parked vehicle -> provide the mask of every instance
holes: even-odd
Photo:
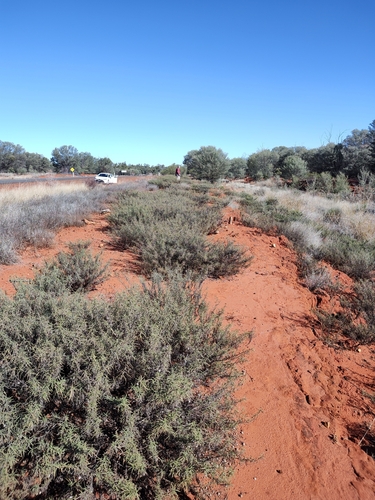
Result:
[[[97,174],[95,178],[95,181],[99,183],[109,184],[110,183],[117,183],[117,176],[111,173],[107,173],[103,172],[98,174]]]

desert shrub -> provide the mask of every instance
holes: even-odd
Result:
[[[335,288],[330,274],[326,268],[317,266],[312,270],[310,272],[306,273],[304,277],[306,286],[308,287],[310,291],[314,292],[322,290],[331,290]]]
[[[341,209],[337,207],[333,207],[333,208],[328,209],[325,213],[323,217],[324,222],[332,223],[334,224],[338,224],[341,222],[342,216],[342,211]]]
[[[54,293],[58,295],[62,289],[66,289],[72,292],[86,292],[92,290],[106,279],[108,264],[103,266],[101,262],[101,254],[93,255],[88,249],[90,242],[88,241],[75,242],[68,245],[70,252],[60,252],[55,259],[44,265],[40,272],[36,277],[34,282],[40,289],[50,293]]]
[[[155,185],[160,189],[166,189],[172,186],[173,184],[178,182],[176,178],[174,176],[170,175],[163,175],[165,176],[150,179],[148,182],[151,184]]]
[[[177,268],[183,273],[191,272],[196,276],[211,276],[224,275],[227,268],[227,275],[233,274],[233,269],[239,269],[239,262],[246,266],[250,261],[242,249],[230,244],[218,245],[215,249],[216,244],[208,243],[206,236],[216,230],[220,226],[221,218],[222,199],[211,198],[206,194],[188,192],[178,189],[169,189],[155,193],[141,193],[131,197],[127,196],[120,199],[118,204],[109,218],[118,245],[123,248],[130,248],[139,256],[140,268],[146,275],[150,275],[154,271],[165,274],[171,269]]]
[[[211,244],[207,247],[205,258],[206,268],[204,274],[213,278],[218,278],[226,276],[230,276],[238,273],[242,269],[250,265],[252,260],[252,256],[247,255],[245,250],[240,248],[230,241],[228,242],[219,242]]]
[[[375,342],[375,283],[371,280],[359,280],[354,287],[354,294],[351,296],[342,297],[341,302],[343,309],[340,313],[334,314],[330,314],[324,311],[318,311],[317,315],[322,325],[323,331],[327,333],[330,339],[334,338],[337,342],[340,336],[344,336],[355,342],[355,344],[371,344]]]
[[[42,499],[96,498],[104,493],[114,499],[139,499],[172,498],[193,483],[197,474],[218,484],[222,481],[230,463],[238,456],[236,428],[239,418],[235,410],[234,392],[238,378],[239,346],[245,338],[222,326],[220,314],[208,310],[198,288],[176,276],[170,278],[167,286],[156,277],[150,285],[132,289],[108,302],[101,300],[89,300],[82,294],[63,293],[58,296],[42,290],[33,283],[20,285],[13,300],[0,294],[0,312],[2,319],[0,334],[0,445],[0,498],[16,500],[36,497]]]
[[[17,250],[17,243],[13,235],[9,235],[5,236],[5,231],[2,234],[2,240],[0,240],[0,263],[7,265],[16,263],[18,259]]]
[[[338,232],[334,232],[327,235],[321,248],[319,249],[318,256],[330,263],[335,267],[356,279],[366,279],[370,277],[372,272],[375,268],[375,245],[366,241],[355,239],[349,235]]]
[[[302,214],[297,210],[290,209],[284,206],[280,205],[276,198],[268,198],[261,201],[250,195],[246,194],[240,198],[240,203],[242,207],[242,220],[245,225],[258,227],[267,232],[274,230],[278,233],[282,233],[281,229],[288,223],[302,219]]]
[[[335,178],[334,183],[333,192],[336,193],[345,195],[346,194],[350,193],[350,185],[346,176],[341,171]]]
[[[212,184],[208,182],[202,181],[198,182],[196,182],[192,184],[191,185],[191,189],[196,192],[199,193],[208,193],[212,188]]]
[[[319,231],[316,230],[308,221],[304,220],[297,220],[285,224],[279,225],[280,232],[281,232],[291,241],[292,241],[296,249],[300,252],[304,252],[309,251],[313,256],[320,247],[322,243],[322,239]]]

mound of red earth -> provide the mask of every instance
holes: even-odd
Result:
[[[228,239],[246,248],[253,257],[251,265],[232,278],[205,281],[203,291],[210,305],[223,310],[225,321],[239,332],[254,331],[246,361],[241,368],[244,374],[238,394],[241,414],[248,422],[241,427],[239,444],[247,456],[256,460],[237,465],[230,486],[218,492],[220,498],[272,499],[373,500],[375,496],[375,463],[372,457],[372,438],[375,434],[375,425],[371,428],[374,417],[375,385],[374,381],[375,353],[374,348],[362,346],[354,350],[337,349],[323,342],[312,309],[318,305],[317,297],[306,288],[298,277],[296,257],[286,238],[265,236],[261,231],[241,225],[238,211],[229,209],[225,213],[221,230],[210,238],[222,240]],[[26,248],[18,264],[10,266],[0,266],[0,288],[10,295],[15,294],[11,278],[31,278],[42,263],[66,248],[66,243],[81,240],[90,240],[93,253],[102,252],[102,261],[110,263],[110,278],[91,295],[102,295],[108,298],[139,280],[136,261],[130,253],[120,251],[112,246],[105,214],[98,214],[83,222],[82,227],[63,229],[57,234],[54,247],[50,249]],[[350,279],[336,272],[337,278],[350,285]],[[331,302],[327,296],[320,304],[330,308]]]

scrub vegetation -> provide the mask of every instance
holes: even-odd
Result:
[[[106,186],[106,189],[101,189],[98,185],[91,188],[88,184],[81,183],[76,185],[59,183],[51,184],[42,183],[37,185],[7,190],[0,190],[0,264],[11,264],[18,261],[18,252],[27,246],[33,246],[37,248],[48,247],[53,244],[55,233],[63,227],[78,226],[83,225],[83,219],[96,211],[100,210],[105,204],[112,200],[116,192],[126,189],[134,189],[137,185]]]
[[[209,242],[206,236],[218,230],[222,220],[222,208],[228,201],[224,198],[198,193],[182,186],[177,185],[163,190],[150,193],[134,193],[130,196],[126,194],[120,197],[109,218],[117,245],[125,249],[131,249],[139,258],[140,270],[149,277],[154,271],[163,274],[175,269],[184,274],[188,273],[196,279],[204,277],[216,278],[235,274],[244,267],[250,264],[251,258],[246,252],[229,241],[225,243]]]
[[[252,227],[258,227],[270,234],[284,234],[298,252],[301,276],[311,291],[318,293],[324,290],[333,297],[338,295],[342,310],[336,313],[321,310],[316,311],[325,340],[349,347],[360,344],[375,342],[374,326],[375,308],[374,277],[375,273],[375,211],[374,194],[370,196],[369,184],[364,192],[352,193],[344,196],[340,193],[328,195],[321,192],[302,191],[284,186],[277,179],[250,184],[233,185],[234,192],[241,207],[243,223]],[[325,263],[329,263],[332,267],[345,273],[354,280],[353,292],[344,294],[327,269]]]
[[[61,227],[81,224],[84,217],[111,201],[113,210],[109,218],[114,244],[137,255],[139,270],[149,281],[118,295],[113,300],[89,299],[85,294],[106,278],[106,266],[88,251],[88,242],[78,242],[43,267],[31,281],[17,281],[15,297],[0,296],[0,499],[139,499],[186,498],[188,493],[199,499],[212,495],[214,485],[226,484],[236,460],[242,459],[237,431],[241,418],[236,412],[235,390],[240,380],[240,363],[251,334],[240,335],[224,326],[220,312],[209,310],[200,292],[203,279],[234,275],[251,263],[251,256],[231,242],[217,243],[214,236],[222,221],[222,208],[230,202],[240,205],[243,223],[271,234],[285,234],[298,252],[301,274],[310,290],[342,295],[340,312],[316,312],[326,339],[338,345],[356,345],[375,342],[375,120],[367,130],[355,130],[339,144],[330,143],[315,149],[279,147],[259,151],[246,158],[230,158],[220,149],[210,146],[187,152],[180,182],[172,176],[175,167],[115,164],[108,158],[95,158],[68,145],[53,149],[51,159],[28,153],[21,146],[0,141],[0,171],[8,173],[53,172],[78,172],[118,171],[128,174],[166,173],[150,182],[148,192],[120,192],[120,185],[105,190],[88,185],[25,194],[14,190],[11,196],[0,195],[0,264],[16,262],[18,252],[27,245],[50,246],[56,231]],[[348,274],[354,280],[353,293],[343,293],[332,279],[325,262]],[[223,187],[218,180],[243,178],[247,180]]]
[[[103,495],[115,499],[183,498],[188,491],[203,499],[215,486],[228,483],[235,462],[244,458],[239,450],[237,429],[242,417],[237,414],[234,392],[241,378],[240,363],[251,337],[249,333],[240,335],[223,326],[220,312],[209,310],[200,292],[202,278],[236,273],[252,259],[234,245],[209,242],[206,236],[215,231],[221,223],[221,210],[226,201],[219,188],[216,196],[187,189],[180,185],[165,190],[119,195],[110,218],[118,245],[138,251],[148,283],[118,295],[111,301],[87,298],[84,294],[106,278],[106,266],[102,265],[100,255],[92,256],[85,241],[69,245],[69,251],[59,253],[54,260],[45,264],[32,280],[15,281],[16,293],[12,299],[1,293],[0,368],[0,497],[12,499],[91,499]],[[49,199],[43,198],[39,202],[50,210]]]
[[[119,295],[111,302],[87,299],[84,294],[61,288],[61,281],[52,274],[47,289],[42,279],[19,284],[15,298],[0,297],[1,330],[0,335],[1,367],[0,372],[0,497],[11,499],[39,498],[43,499],[94,498],[95,494],[108,493],[112,498],[137,499],[171,498],[195,486],[197,495],[200,487],[194,482],[197,474],[215,483],[226,483],[231,464],[238,458],[236,426],[240,419],[235,410],[234,388],[238,379],[239,347],[247,336],[239,336],[222,326],[220,314],[210,311],[201,296],[199,286],[176,275],[169,277],[167,285],[156,275],[149,284]]]

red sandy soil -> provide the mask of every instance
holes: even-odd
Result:
[[[244,378],[238,394],[241,413],[249,422],[241,427],[241,440],[239,444],[248,456],[258,460],[236,466],[231,485],[217,493],[218,498],[237,499],[310,500],[373,500],[375,496],[375,461],[360,448],[360,442],[374,418],[374,404],[365,394],[374,394],[375,350],[371,347],[362,346],[353,350],[342,350],[328,346],[319,338],[318,324],[312,310],[317,304],[317,297],[306,288],[298,277],[295,255],[285,238],[265,236],[258,230],[240,225],[238,210],[226,209],[222,227],[214,239],[229,239],[247,248],[254,257],[250,266],[232,278],[205,281],[204,293],[209,303],[223,310],[225,321],[239,332],[254,331],[254,337],[250,345],[251,349],[243,366]],[[110,263],[110,278],[91,294],[109,297],[139,280],[134,257],[126,252],[121,252],[112,247],[105,215],[95,214],[80,227],[63,229],[56,235],[55,246],[50,249],[26,248],[18,265],[0,266],[0,288],[12,296],[15,290],[9,278],[31,278],[44,261],[52,258],[58,251],[66,250],[66,243],[81,240],[90,240],[92,252],[102,252],[102,261]],[[337,278],[350,285],[348,278],[336,272]],[[233,224],[227,224],[229,216],[236,217]],[[331,307],[327,296],[323,301],[326,307]],[[371,444],[366,440],[371,430],[361,444]]]

